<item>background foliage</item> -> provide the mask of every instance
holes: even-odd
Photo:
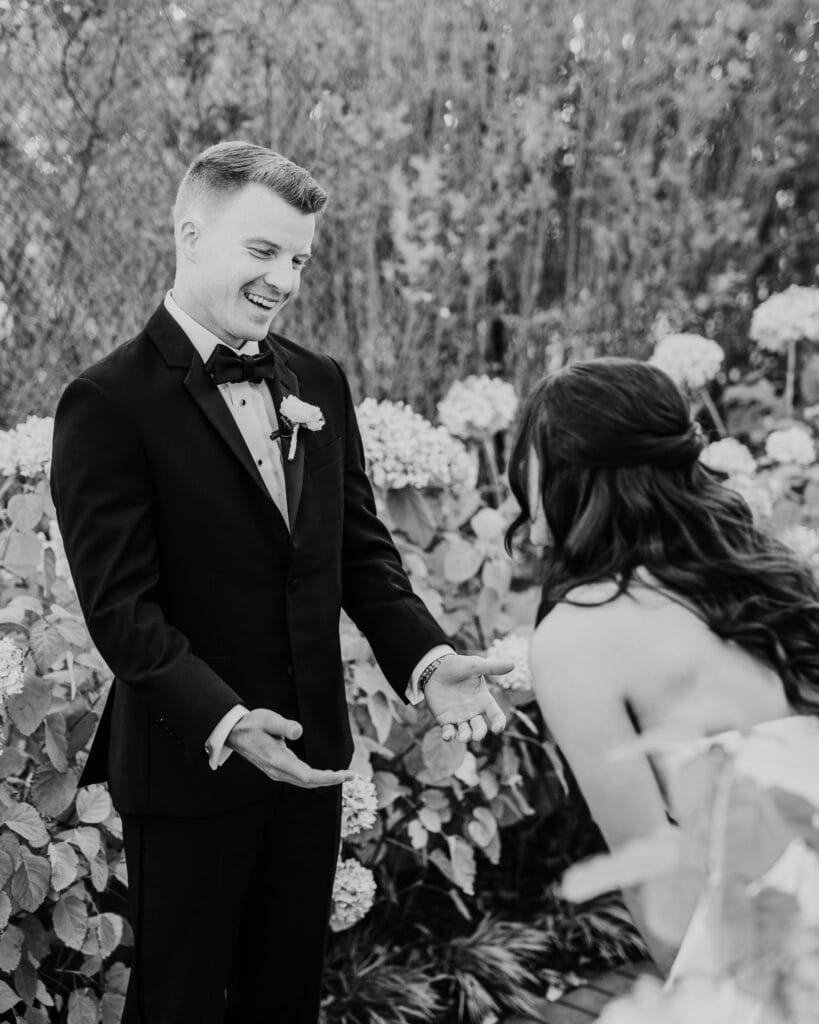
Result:
[[[314,0],[195,0],[180,4],[57,0],[4,0],[0,5],[0,147],[4,172],[0,210],[0,416],[11,426],[29,412],[49,412],[69,376],[139,328],[173,278],[169,210],[184,165],[206,144],[236,136],[271,145],[312,169],[332,192],[306,288],[281,329],[342,357],[361,394],[406,398],[426,414],[452,378],[489,368],[519,383],[573,351],[647,352],[656,329],[691,330],[720,340],[733,363],[743,361],[751,305],[790,282],[814,285],[819,261],[819,101],[816,9],[802,0],[733,0],[717,5],[697,0],[587,0],[582,6],[562,0]]]

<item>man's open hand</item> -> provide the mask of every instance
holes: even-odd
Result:
[[[303,734],[300,723],[286,719],[272,710],[260,708],[249,712],[238,721],[227,737],[226,745],[238,753],[274,780],[305,788],[315,788],[342,784],[354,775],[348,770],[335,771],[314,769],[298,758],[294,752],[286,746],[285,740],[297,740]]]
[[[427,703],[436,720],[442,727],[442,736],[445,741],[456,737],[464,742],[483,740],[489,730],[499,734],[506,726],[506,717],[488,689],[484,675],[504,675],[515,667],[510,661],[453,655],[442,661],[426,685],[424,695]]]

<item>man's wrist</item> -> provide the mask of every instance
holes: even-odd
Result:
[[[417,687],[419,694],[423,694],[428,683],[437,670],[441,663],[447,658],[455,656],[455,651],[447,651],[437,657],[427,665],[419,677],[417,683]]]

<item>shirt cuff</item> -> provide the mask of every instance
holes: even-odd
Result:
[[[224,745],[230,732],[236,723],[248,713],[248,709],[241,705],[237,705],[226,713],[213,730],[205,743],[205,749],[211,770],[215,770],[225,763],[233,751],[229,748],[225,749]]]
[[[454,649],[450,645],[444,644],[432,648],[417,664],[412,674],[410,682],[406,689],[405,694],[410,704],[415,705],[419,704],[423,699],[423,694],[418,691],[418,682],[425,669],[437,658],[444,654],[451,653],[455,653]]]

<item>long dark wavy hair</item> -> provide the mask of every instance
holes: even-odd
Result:
[[[668,375],[653,365],[629,359],[601,358],[572,364],[540,381],[527,400],[514,443],[509,469],[510,484],[521,510],[507,532],[507,548],[531,516],[528,486],[530,457],[535,454],[539,468],[539,490],[551,538],[544,554],[543,595],[538,620],[578,585],[612,579],[619,585],[611,600],[628,589],[637,567],[644,567],[671,593],[695,607],[716,636],[733,641],[774,668],[780,676],[792,708],[819,714],[819,586],[812,572],[786,545],[755,525],[748,504],[697,459],[703,444],[700,426],[692,423],[686,399]]]

